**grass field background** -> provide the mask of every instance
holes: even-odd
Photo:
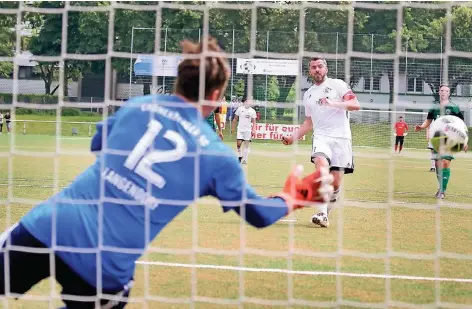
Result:
[[[430,163],[428,151],[405,149],[404,154],[390,156],[387,148],[355,148],[355,173],[345,178],[343,203],[331,214],[331,226],[327,229],[316,228],[309,222],[313,210],[305,209],[296,213],[297,222],[291,223],[281,222],[260,231],[242,222],[235,213],[224,213],[213,198],[201,199],[176,218],[155,240],[150,251],[141,261],[184,263],[309,271],[342,272],[360,274],[387,274],[429,277],[472,278],[472,194],[470,188],[472,157],[462,153],[452,164],[452,176],[445,201],[440,204],[433,197],[438,185],[434,173],[429,172]],[[297,275],[263,272],[244,272],[222,269],[198,269],[138,264],[136,272],[136,283],[131,296],[147,301],[130,304],[128,308],[193,308],[189,303],[196,296],[196,308],[238,308],[224,301],[232,300],[236,305],[241,294],[245,299],[244,308],[266,308],[268,303],[280,307],[304,308],[312,305],[351,308],[361,306],[368,308],[381,307],[389,300],[391,308],[441,307],[472,308],[472,283],[442,282],[437,284],[433,281],[373,278],[358,278],[327,275]],[[90,139],[83,137],[71,137],[68,131],[58,140],[62,150],[74,153],[51,156],[56,149],[56,137],[44,134],[14,135],[16,154],[9,155],[11,135],[0,135],[0,201],[5,202],[8,195],[8,164],[11,157],[13,185],[10,189],[14,199],[42,200],[53,194],[54,165],[58,172],[57,179],[60,186],[66,185],[95,159],[88,151]],[[249,163],[246,167],[248,180],[261,195],[268,195],[279,190],[292,163],[298,162],[305,165],[305,171],[313,168],[308,160],[309,147],[303,144],[295,154],[291,148],[275,144],[253,143]],[[2,207],[0,213],[0,226],[4,228],[16,221],[31,208],[30,204],[12,203]],[[48,302],[24,300],[3,302],[10,308],[48,308]],[[51,281],[47,280],[34,288],[28,295],[57,295],[60,291],[51,292]],[[396,204],[387,204],[390,189]],[[161,302],[168,299],[180,300],[182,304]],[[192,223],[193,218],[197,219],[197,234]],[[292,307],[287,304],[288,299],[294,299]],[[184,254],[197,248],[194,254]],[[56,308],[61,301],[55,301]]]

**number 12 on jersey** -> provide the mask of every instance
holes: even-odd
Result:
[[[163,137],[169,141],[174,145],[174,149],[170,150],[157,150],[149,149],[153,144],[157,136],[163,128],[163,124],[153,118],[148,124],[148,129],[136,145],[126,160],[124,164],[125,167],[133,171],[157,187],[161,189],[166,185],[166,180],[152,169],[152,166],[157,163],[172,162],[180,160],[187,153],[187,144],[184,138],[178,133],[172,130],[165,130]]]

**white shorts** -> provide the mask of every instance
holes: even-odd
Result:
[[[312,145],[312,152],[311,161],[314,162],[314,158],[320,156],[326,157],[330,165],[330,170],[342,171],[346,174],[354,173],[354,165],[352,149],[352,141],[348,139],[342,138],[338,138],[320,135],[314,135]]]
[[[252,132],[250,131],[239,131],[238,129],[237,134],[237,140],[251,141],[252,137]]]

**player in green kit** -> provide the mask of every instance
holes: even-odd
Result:
[[[439,92],[440,102],[439,107],[431,108],[428,113],[427,118],[422,124],[415,127],[415,131],[419,131],[428,128],[431,124],[434,121],[442,115],[452,115],[458,117],[464,121],[464,117],[458,106],[454,105],[449,101],[450,93],[450,88],[446,85],[441,85]],[[433,148],[431,143],[428,148],[432,149],[435,156],[434,158],[436,163],[436,174],[438,181],[439,187],[436,193],[436,197],[440,199],[444,199],[449,180],[451,175],[450,165],[455,156],[449,154],[440,156]],[[464,151],[467,151],[467,145],[464,146]]]
[[[221,115],[220,111],[221,107],[219,107],[207,117],[206,120],[212,129],[217,133],[221,140],[222,138],[223,140],[223,134],[221,124]]]

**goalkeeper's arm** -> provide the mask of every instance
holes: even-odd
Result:
[[[314,178],[314,173],[302,179],[299,178],[301,171],[296,169],[288,177],[282,191],[269,198],[259,196],[250,185],[246,183],[244,173],[229,174],[233,177],[221,178],[221,182],[215,182],[212,195],[220,199],[223,206],[224,211],[233,210],[240,215],[244,215],[244,219],[250,224],[259,228],[270,226],[294,210],[302,207],[307,203],[313,202],[315,198],[319,196],[318,192],[315,192],[315,183],[319,180]],[[321,184],[317,190],[322,194],[324,199],[328,201],[333,189],[331,185],[333,180],[326,167],[326,173],[320,178]]]
[[[247,202],[239,206],[230,206],[231,202],[226,201],[222,201],[222,204],[226,204],[228,206],[223,206],[224,211],[233,210],[241,216],[243,216],[246,221],[253,226],[259,228],[270,226],[291,212],[291,207],[282,197],[265,198],[258,195],[250,185],[246,185]]]

